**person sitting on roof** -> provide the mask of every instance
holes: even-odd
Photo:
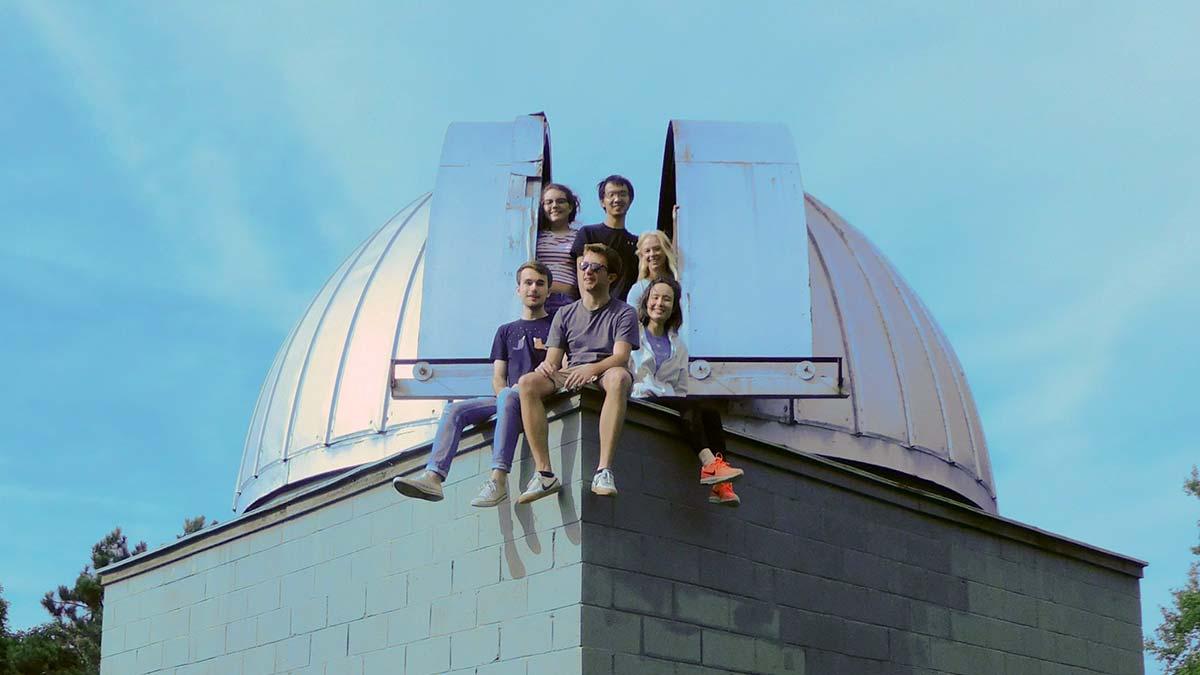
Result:
[[[546,344],[552,322],[544,307],[553,279],[552,272],[542,262],[532,261],[523,264],[516,271],[516,292],[522,303],[521,319],[500,326],[495,333],[490,357],[493,361],[492,387],[496,395],[456,401],[445,406],[433,443],[426,469],[415,476],[399,476],[393,479],[394,488],[405,496],[432,501],[443,500],[443,485],[456,454],[463,429],[468,425],[479,424],[497,414],[493,444],[492,473],[470,505],[480,507],[496,506],[507,498],[507,480],[522,425],[519,396],[516,387],[518,380],[542,364],[547,354]]]
[[[688,351],[678,332],[684,318],[678,300],[682,292],[678,282],[669,277],[660,277],[648,282],[646,292],[641,295],[638,306],[640,348],[632,353],[631,358],[634,380],[631,390],[631,398],[650,399],[680,412],[682,430],[701,462],[700,483],[711,487],[709,503],[736,507],[741,503],[730,482],[743,476],[743,470],[730,466],[723,458],[725,446],[722,420],[719,412],[698,402],[675,397],[685,397],[687,393],[688,373]]]
[[[634,198],[634,191],[631,181],[619,175],[611,175],[600,181],[597,187],[601,206],[605,213],[605,222],[581,227],[571,248],[571,255],[578,263],[587,244],[602,243],[614,250],[621,260],[622,268],[627,271],[625,277],[617,280],[610,290],[611,296],[624,302],[634,280],[633,271],[637,265],[637,237],[628,231],[625,226],[626,216]]]
[[[580,200],[570,188],[558,183],[550,183],[543,189],[536,246],[536,258],[549,267],[555,279],[550,288],[550,294],[546,302],[546,312],[553,316],[559,308],[578,299],[578,291],[576,287],[575,258],[571,253],[578,229],[572,225],[579,213]]]
[[[637,280],[630,288],[626,302],[636,309],[639,305],[641,298],[651,281],[661,277],[679,280],[677,257],[669,235],[662,230],[651,230],[641,234],[637,239],[638,273]],[[673,224],[677,221],[678,206],[674,206],[672,213]]]
[[[587,244],[578,266],[578,282],[581,298],[556,312],[549,334],[547,359],[535,370],[519,380],[522,415],[527,438],[537,469],[518,501],[527,503],[560,491],[561,483],[552,471],[548,447],[548,427],[544,399],[561,390],[572,390],[596,382],[605,393],[599,424],[600,458],[592,483],[592,493],[610,497],[618,494],[611,468],[613,454],[622,429],[631,381],[628,365],[631,351],[638,346],[637,313],[629,305],[610,295],[610,288],[621,279],[622,262],[617,253],[603,244]],[[559,368],[564,352],[568,355],[569,367]]]

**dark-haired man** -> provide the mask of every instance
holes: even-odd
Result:
[[[507,498],[507,480],[522,425],[520,402],[516,386],[519,379],[540,365],[546,356],[546,346],[551,320],[544,307],[552,280],[552,273],[544,263],[530,260],[516,270],[516,292],[522,303],[522,315],[519,320],[501,325],[496,331],[490,357],[493,361],[492,386],[496,396],[467,399],[448,404],[444,409],[425,471],[410,477],[400,475],[392,480],[394,488],[405,496],[439,502],[443,497],[442,487],[457,451],[463,428],[480,423],[497,414],[493,444],[493,462],[491,475],[470,505],[481,507],[496,506]]]
[[[605,215],[604,223],[580,227],[572,246],[571,255],[577,262],[582,257],[585,245],[593,243],[602,243],[612,249],[620,256],[624,272],[610,290],[612,297],[625,301],[631,286],[636,280],[638,266],[637,249],[637,236],[629,232],[625,227],[626,216],[634,198],[634,188],[628,179],[619,175],[611,175],[600,181],[597,187],[599,200]]]
[[[599,424],[600,458],[592,483],[592,493],[604,496],[617,495],[611,467],[614,451],[621,432],[632,378],[628,367],[631,351],[640,345],[637,312],[624,302],[610,295],[610,287],[621,275],[622,261],[615,251],[602,244],[589,244],[584,247],[578,267],[577,281],[581,299],[563,307],[555,314],[550,330],[546,360],[532,372],[522,377],[518,384],[521,411],[527,438],[537,469],[518,501],[527,503],[559,491],[562,484],[551,468],[548,446],[548,428],[544,399],[559,390],[572,390],[595,382],[605,393]],[[560,369],[564,353],[568,356],[569,367]]]

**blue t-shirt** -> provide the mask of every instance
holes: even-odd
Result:
[[[493,361],[502,360],[507,362],[507,383],[509,387],[515,385],[521,376],[533,370],[543,362],[547,353],[546,344],[552,320],[552,316],[548,315],[539,319],[529,320],[520,319],[500,326],[497,330],[494,338],[490,357]]]
[[[655,336],[648,329],[645,334],[655,360],[655,370],[661,367],[664,362],[671,356],[671,348],[669,335],[665,333],[661,336]]]

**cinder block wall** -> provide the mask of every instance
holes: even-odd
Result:
[[[468,506],[490,469],[490,447],[481,435],[468,435],[447,483],[445,501],[434,504],[401,498],[389,485],[396,470],[423,467],[423,455],[394,465],[386,462],[341,482],[318,487],[261,516],[244,518],[103,573],[106,592],[101,675],[156,673],[226,675],[288,673],[295,675],[469,673],[494,675],[581,672],[580,605],[581,573],[579,415],[552,423],[555,467],[571,479],[559,500],[545,499],[531,507],[479,509]],[[510,476],[509,490],[518,492],[533,468],[523,459]]]
[[[424,451],[348,472],[237,519],[102,571],[106,592],[102,675],[158,673],[215,675],[453,673],[543,675],[661,673],[692,675],[735,673],[1033,675],[1142,674],[1139,598],[1140,563],[885,482],[855,470],[731,436],[729,458],[748,472],[736,485],[744,505],[731,509],[708,505],[695,458],[679,441],[671,414],[633,404],[615,467],[620,496],[607,500],[587,489],[597,457],[598,395],[587,393],[563,402],[551,427],[552,455],[567,484],[562,495],[527,506],[475,509],[467,504],[490,469],[489,430],[468,436],[448,482],[445,502],[433,504],[400,498],[389,485],[393,474],[422,467]],[[518,461],[508,486],[514,496],[533,471],[527,454]]]
[[[763,444],[731,437],[728,459],[747,473],[735,486],[743,504],[737,510],[707,504],[707,491],[698,484],[698,462],[677,437],[667,418],[641,410],[630,414],[616,473],[621,497],[612,501],[583,496],[583,623],[584,671],[587,675],[638,673],[735,673],[1036,675],[1143,674],[1139,587],[1141,564],[818,460],[780,453]],[[594,461],[594,450],[585,442],[584,464]],[[595,422],[585,410],[585,430]]]

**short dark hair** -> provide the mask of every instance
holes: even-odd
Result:
[[[598,191],[598,199],[604,200],[605,186],[610,183],[614,184],[622,185],[628,189],[631,202],[634,200],[634,188],[630,180],[623,176],[614,174],[608,176],[599,182],[597,187]]]
[[[648,301],[652,288],[658,284],[666,284],[674,291],[674,302],[672,312],[665,323],[666,332],[677,331],[682,324],[683,318],[681,304],[681,287],[675,279],[668,277],[658,277],[649,283],[638,302],[637,311],[640,323],[644,326],[649,323],[648,308]]]
[[[540,261],[534,260],[530,260],[518,267],[515,273],[515,277],[519,284],[521,272],[524,270],[530,269],[541,275],[545,276],[547,280],[547,285],[553,284],[553,276],[550,268]]]
[[[608,273],[615,274],[619,283],[623,272],[621,259],[618,253],[612,248],[602,243],[589,243],[584,246],[584,252],[591,252],[605,257]]]
[[[571,206],[570,221],[574,221],[578,218],[581,206],[580,198],[568,187],[560,183],[550,183],[545,186],[541,192],[542,198],[550,189],[556,189],[564,192]],[[538,225],[539,229],[545,229],[548,225],[548,219],[546,216],[545,209],[539,203],[538,220]]]

